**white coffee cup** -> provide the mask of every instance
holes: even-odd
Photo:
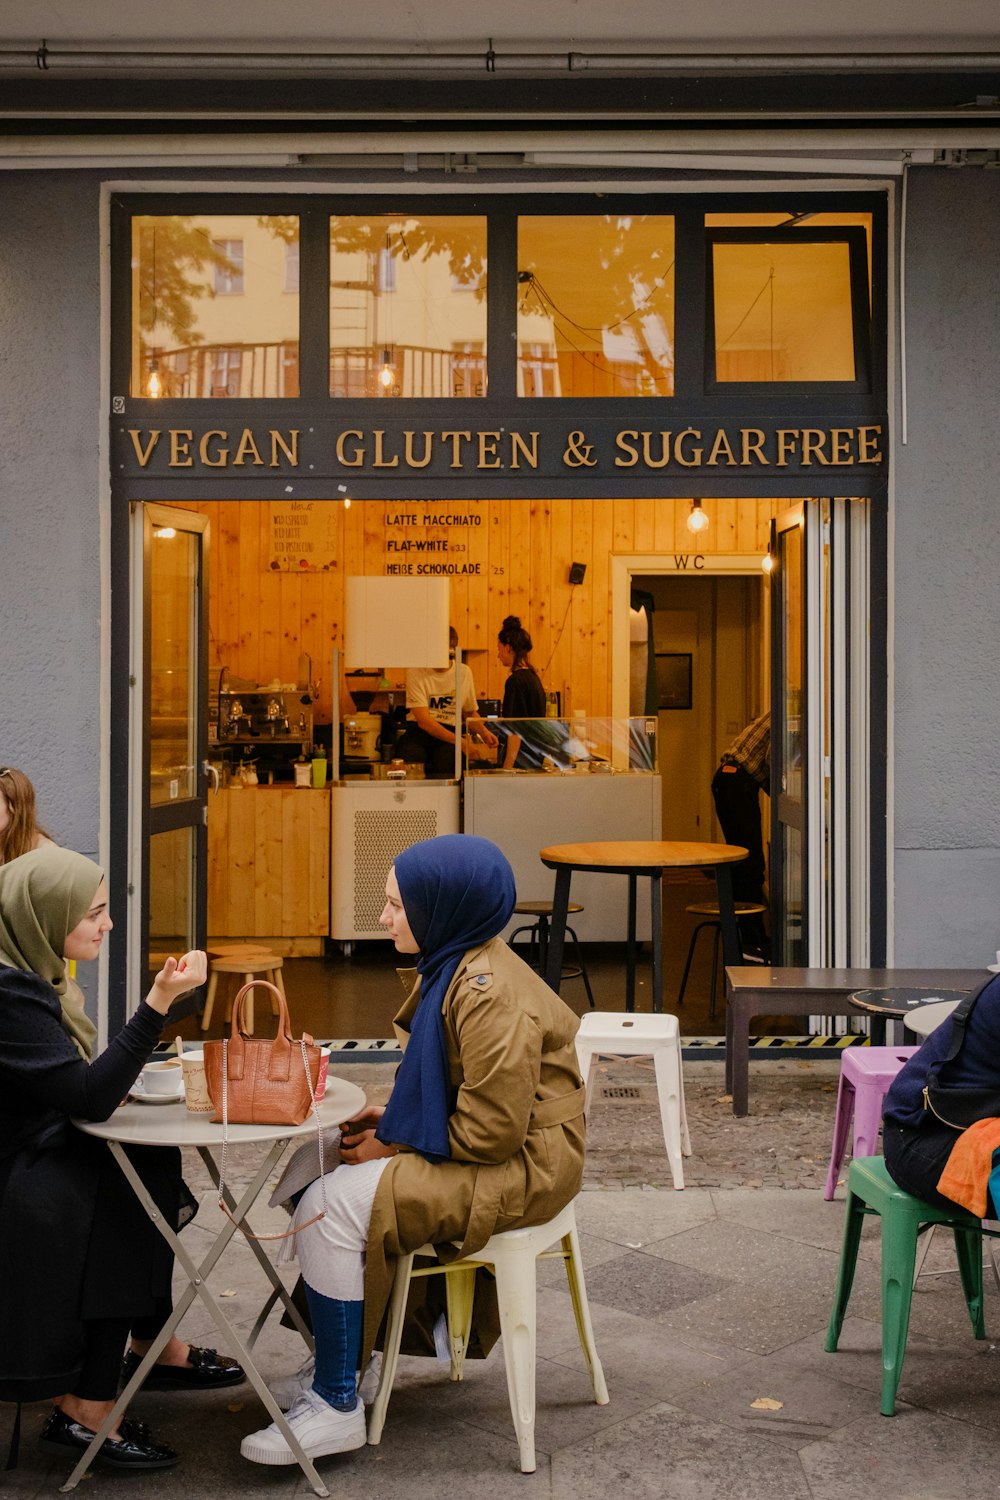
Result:
[[[141,1075],[144,1089],[148,1094],[171,1095],[180,1093],[182,1075],[180,1059],[175,1058],[149,1062],[143,1067]]]

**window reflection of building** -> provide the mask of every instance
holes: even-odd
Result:
[[[224,257],[224,262],[217,261],[214,267],[214,291],[216,296],[244,295],[244,276],[243,272],[244,246],[242,239],[213,240],[213,247],[219,256]]]
[[[394,396],[471,398],[486,396],[486,221],[484,217],[436,215],[418,218],[377,215],[331,218],[330,393],[337,398]],[[393,377],[382,382],[379,375],[388,367]]]
[[[170,398],[253,397],[291,397],[299,395],[299,225],[295,216],[215,215],[136,216],[133,222],[133,395],[147,395],[150,370],[154,360],[163,395]]]

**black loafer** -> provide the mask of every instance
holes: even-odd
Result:
[[[155,1364],[146,1377],[142,1389],[150,1391],[165,1391],[189,1389],[211,1389],[231,1386],[244,1382],[246,1378],[243,1368],[234,1360],[214,1350],[191,1345],[187,1366]],[[124,1357],[121,1374],[121,1386],[127,1384],[139,1367],[142,1357],[130,1349]]]
[[[146,1424],[123,1419],[119,1425],[120,1436],[116,1439],[108,1438],[94,1456],[94,1464],[117,1470],[157,1470],[172,1467],[179,1462],[179,1455],[168,1447],[154,1441]],[[40,1446],[46,1451],[63,1456],[70,1454],[77,1456],[88,1447],[94,1436],[94,1432],[69,1418],[60,1408],[54,1408],[41,1433]]]

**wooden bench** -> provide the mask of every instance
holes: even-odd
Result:
[[[858,1017],[863,1013],[851,1004],[848,997],[857,990],[880,987],[932,986],[936,988],[971,989],[983,979],[983,969],[879,968],[779,968],[755,965],[727,967],[726,1052],[726,1091],[732,1095],[733,1115],[744,1116],[748,1113],[750,1022],[759,1014],[804,1017],[815,1014]]]

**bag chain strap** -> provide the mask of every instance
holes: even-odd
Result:
[[[292,1237],[327,1217],[329,1210],[325,1177],[325,1164],[322,1128],[310,1076],[304,1036],[299,1042],[311,1112],[316,1121],[319,1173],[323,1203],[322,1211],[304,1223],[281,1234],[259,1235],[252,1233],[243,1222],[238,1226],[246,1238],[258,1241],[284,1240]],[[218,1188],[220,1209],[232,1220],[233,1216],[225,1200],[228,1144],[228,1039],[224,1038],[222,1044],[222,1114],[223,1135]]]

